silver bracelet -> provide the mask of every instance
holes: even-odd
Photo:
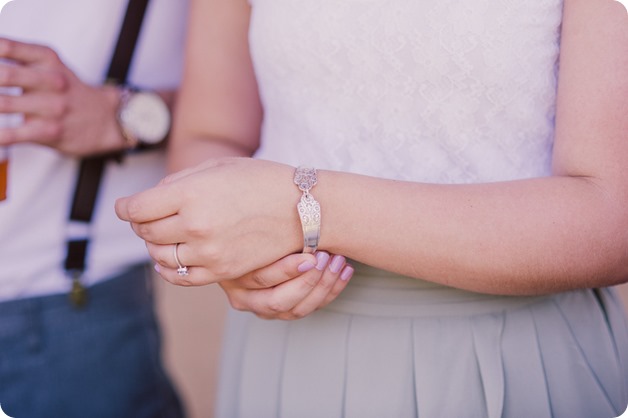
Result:
[[[313,253],[317,249],[320,237],[321,213],[319,202],[315,200],[309,191],[317,184],[317,172],[315,168],[307,167],[298,167],[295,171],[294,178],[294,182],[303,193],[297,207],[303,231],[304,244],[303,253]]]

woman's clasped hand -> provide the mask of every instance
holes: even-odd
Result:
[[[298,254],[302,248],[302,233],[296,207],[301,192],[292,183],[294,168],[281,164],[245,158],[212,159],[200,165],[168,176],[156,187],[129,197],[119,199],[116,203],[116,212],[121,219],[130,222],[135,233],[145,241],[149,253],[156,263],[156,269],[165,280],[178,285],[191,286],[220,283],[234,308],[253,312],[264,318],[294,319],[302,317],[328,304],[343,290],[353,273],[353,268],[342,256],[320,251],[315,254]],[[175,243],[178,261],[187,268],[188,275],[178,275],[178,264],[173,251]]]

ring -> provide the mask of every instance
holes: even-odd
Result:
[[[188,267],[181,264],[178,257],[178,249],[179,243],[175,243],[173,249],[173,253],[175,261],[178,267],[177,270],[177,274],[180,276],[185,276],[189,275]]]

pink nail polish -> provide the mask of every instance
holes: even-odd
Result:
[[[318,252],[316,253],[317,263],[316,268],[320,271],[324,270],[328,263],[330,256],[328,253],[324,252]]]
[[[154,267],[155,271],[159,273],[160,273],[160,266],[157,264],[155,264]]]
[[[306,262],[301,263],[297,268],[298,271],[302,273],[309,271],[315,267],[316,267],[313,263],[309,261],[304,261]]]
[[[352,276],[354,272],[354,268],[352,266],[348,265],[346,265],[342,272],[340,276],[340,279],[344,281],[348,281]]]
[[[338,273],[342,268],[343,267],[345,262],[345,258],[343,256],[339,255],[335,255],[332,259],[331,263],[330,264],[330,271],[334,273]]]

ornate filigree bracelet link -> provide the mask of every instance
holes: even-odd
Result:
[[[295,171],[294,178],[294,182],[303,193],[297,207],[303,231],[304,244],[303,253],[312,253],[316,251],[320,237],[321,213],[320,205],[310,193],[310,190],[317,184],[317,172],[315,168],[307,167],[298,167]]]

